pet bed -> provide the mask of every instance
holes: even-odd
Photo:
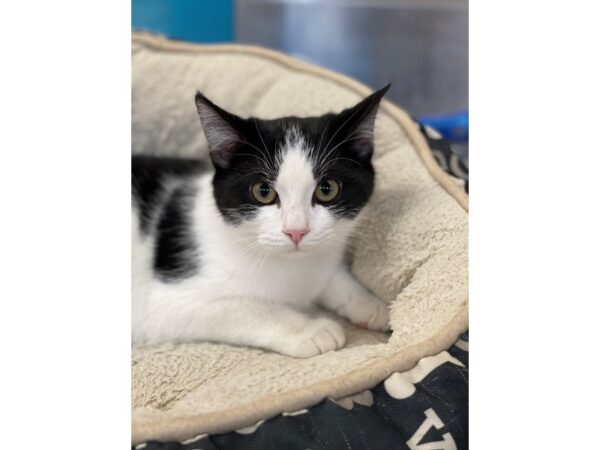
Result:
[[[345,348],[308,359],[296,359],[261,350],[210,343],[169,344],[132,348],[132,437],[134,444],[151,440],[184,441],[202,433],[218,433],[246,427],[278,414],[293,412],[318,403],[325,398],[342,398],[372,387],[396,372],[413,368],[419,359],[447,349],[468,326],[467,304],[468,234],[467,194],[435,162],[419,129],[406,113],[389,102],[383,101],[376,121],[374,165],[376,172],[376,187],[356,237],[351,244],[351,268],[356,277],[382,299],[390,303],[392,335],[363,330],[339,319],[346,329],[347,341]],[[221,106],[237,114],[269,118],[287,115],[316,115],[349,107],[371,92],[367,87],[342,75],[310,65],[266,49],[236,45],[203,46],[170,41],[146,34],[134,34],[132,46],[132,144],[134,153],[206,157],[206,144],[194,106],[193,95],[198,89]]]

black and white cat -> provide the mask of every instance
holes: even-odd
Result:
[[[314,314],[314,305],[320,305],[362,326],[377,330],[387,330],[389,319],[387,305],[372,295],[352,277],[342,262],[347,241],[358,221],[360,211],[369,200],[374,184],[374,171],[371,163],[374,122],[379,103],[389,86],[374,93],[353,107],[339,113],[307,118],[287,117],[274,120],[244,119],[223,110],[200,93],[196,94],[196,105],[208,143],[213,167],[199,160],[134,156],[132,160],[133,343],[140,344],[204,340],[259,347],[295,357],[309,357],[342,347],[345,342],[344,332],[338,323]]]

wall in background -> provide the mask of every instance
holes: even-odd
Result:
[[[468,5],[467,0],[266,0],[236,0],[235,13],[235,41],[267,46],[349,75],[374,88],[393,82],[388,97],[400,104],[415,115],[438,115],[465,111],[468,104]]]
[[[387,96],[424,122],[438,128],[447,139],[465,144],[468,140],[468,0],[132,0],[132,29],[157,33],[173,39],[204,43],[240,42],[265,46],[346,74],[374,88],[393,82]]]
[[[132,29],[137,30],[149,31],[167,36],[172,39],[209,43],[228,42],[233,41],[233,0],[132,0]]]

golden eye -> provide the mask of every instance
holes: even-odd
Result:
[[[272,204],[277,198],[277,193],[268,183],[262,182],[258,182],[253,184],[251,188],[251,192],[255,200],[264,205]]]
[[[328,179],[320,182],[315,189],[314,194],[317,200],[324,203],[329,202],[337,198],[341,190],[340,184],[336,181],[332,179]]]

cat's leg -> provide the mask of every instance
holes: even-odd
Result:
[[[389,329],[389,314],[388,305],[373,295],[352,276],[345,267],[339,266],[336,270],[329,284],[321,295],[320,304],[327,308],[348,319],[352,322],[361,326],[374,330],[384,331]]]
[[[232,298],[224,298],[208,302],[199,303],[188,298],[176,299],[171,297],[165,305],[156,309],[160,314],[151,321],[141,325],[149,327],[146,334],[150,341],[210,341],[263,348],[294,357],[306,358],[340,348],[345,344],[345,335],[340,325],[330,319],[322,318],[312,318],[285,305],[269,303],[254,299]]]

